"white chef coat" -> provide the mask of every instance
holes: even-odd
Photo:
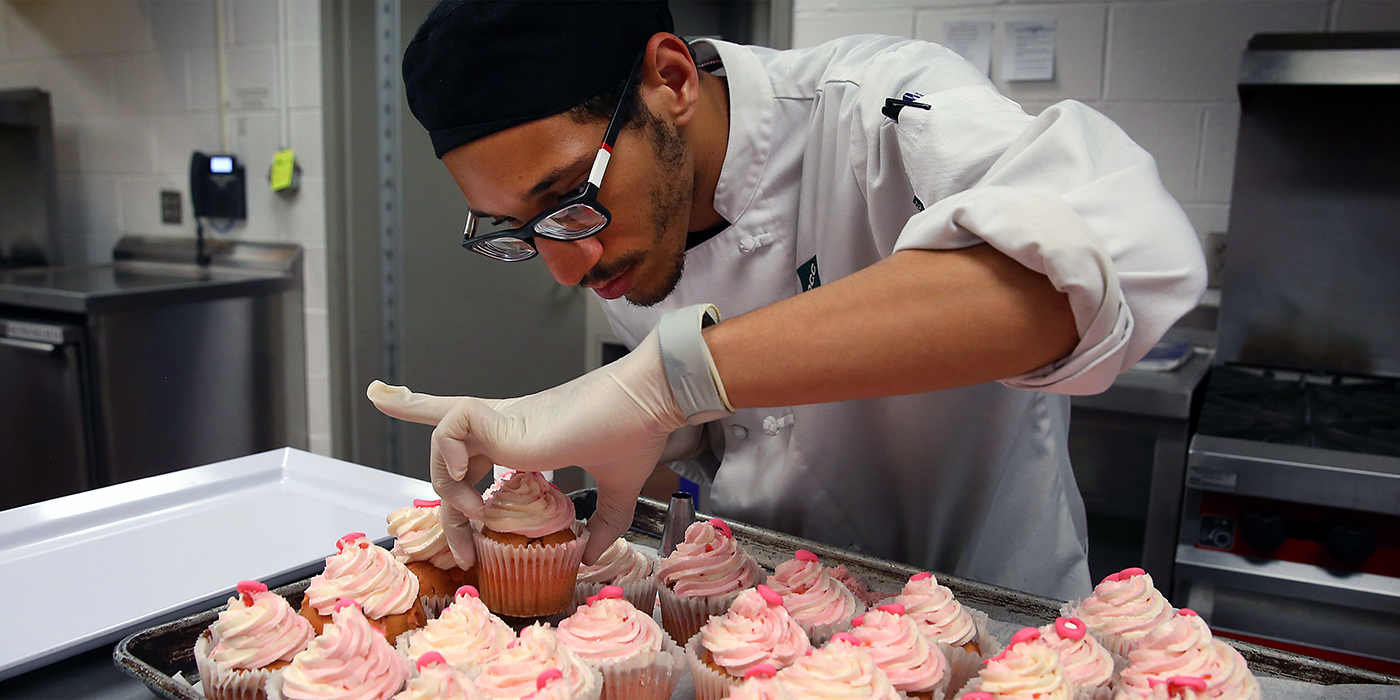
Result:
[[[694,44],[701,64],[717,52],[728,84],[730,111],[728,145],[713,203],[730,227],[687,252],[683,277],[670,297],[650,308],[604,302],[614,332],[633,348],[668,310],[709,301],[728,319],[858,271],[902,249],[954,249],[986,242],[1047,277],[1069,297],[1081,339],[1071,355],[1042,369],[1000,382],[891,398],[744,410],[708,425],[718,469],[712,470],[711,508],[716,514],[917,566],[1062,599],[1089,593],[1085,518],[1066,448],[1071,394],[1099,393],[1144,355],[1174,322],[1196,304],[1205,286],[1204,260],[1190,223],[1160,183],[1153,159],[1107,118],[1076,101],[1061,102],[1032,119],[957,55],[939,45],[890,37],[852,35],[809,49],[781,51],[704,39]],[[886,98],[910,99],[930,107],[903,107],[897,122],[882,114]],[[763,359],[779,367],[783,356]]]

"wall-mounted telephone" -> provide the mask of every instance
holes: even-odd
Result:
[[[246,219],[246,179],[244,166],[235,156],[227,154],[207,154],[197,151],[192,154],[190,169],[190,186],[192,207],[196,225],[197,245],[196,262],[206,267],[211,261],[204,248],[203,219],[207,218],[231,221]]]

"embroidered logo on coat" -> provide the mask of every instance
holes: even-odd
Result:
[[[796,270],[803,291],[809,291],[821,285],[821,282],[818,269],[817,258],[814,256]]]

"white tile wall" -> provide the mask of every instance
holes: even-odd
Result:
[[[319,45],[320,41],[319,25],[320,21],[320,0],[286,0],[288,17],[288,38],[290,42],[312,41]]]
[[[288,100],[291,108],[295,109],[316,108],[320,107],[321,83],[321,57],[319,44],[311,43],[294,43],[289,46],[288,59],[291,64],[299,67],[298,71],[289,76],[289,89]]]
[[[1204,111],[1200,173],[1194,200],[1224,204],[1229,202],[1234,169],[1235,147],[1239,126],[1240,110],[1238,104],[1232,102],[1207,107]]]
[[[855,34],[884,34],[908,37],[913,37],[914,18],[912,10],[873,11],[857,10],[836,10],[811,12],[799,11],[795,12],[793,34],[794,46],[812,46],[837,37]],[[867,7],[862,3],[851,3],[852,6]]]
[[[155,48],[151,28],[142,3],[124,0],[11,0],[10,42],[13,59],[57,58],[126,52],[149,51]]]
[[[125,55],[112,59],[116,109],[125,114],[145,114],[180,111],[185,109],[188,100],[187,67],[184,54],[168,52],[164,53],[142,53]]]
[[[1336,31],[1391,31],[1400,30],[1400,2],[1393,0],[1339,0],[1336,5],[1332,29]]]
[[[1153,104],[1135,103],[1105,103],[1100,106],[1100,111],[1113,120],[1139,144],[1155,157],[1163,183],[1169,192],[1180,201],[1192,201],[1196,187],[1198,158],[1202,117],[1202,111],[1199,107],[1166,103]]]
[[[279,87],[279,69],[275,46],[233,47],[225,51],[226,62],[225,70],[228,81],[226,93],[230,110],[237,112],[256,112],[276,110],[280,104]]]
[[[274,44],[279,40],[278,5],[274,0],[237,0],[224,5],[229,9],[231,33],[229,38],[235,45]]]
[[[79,161],[82,172],[87,173],[146,175],[154,172],[154,141],[149,122],[139,117],[92,117],[84,120],[79,140]]]

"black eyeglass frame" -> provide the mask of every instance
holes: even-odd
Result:
[[[605,229],[612,221],[612,213],[597,200],[616,139],[630,110],[631,101],[638,80],[639,68],[645,55],[645,48],[635,59],[618,104],[613,113],[593,165],[584,191],[545,209],[532,219],[519,227],[473,236],[480,217],[469,211],[464,228],[462,247],[490,258],[507,262],[519,262],[534,258],[538,254],[532,240],[536,236],[562,241],[577,241],[593,236]],[[569,208],[581,204],[587,206],[603,217],[603,224],[593,229],[575,234],[563,235],[536,230],[542,222]],[[529,254],[522,257],[508,257],[492,250],[486,244],[502,238],[512,238],[526,242],[530,246]]]

